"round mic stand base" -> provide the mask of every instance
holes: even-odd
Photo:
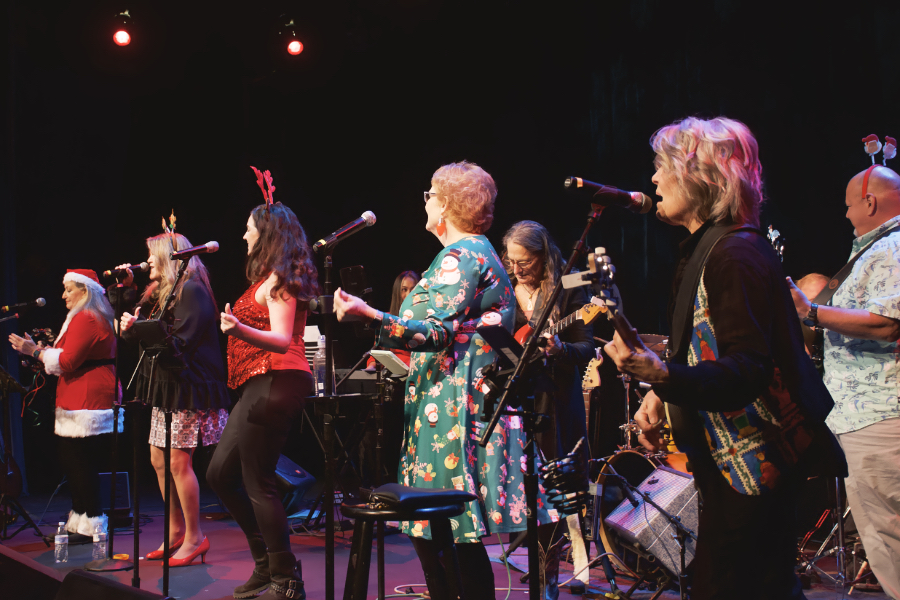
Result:
[[[101,572],[124,571],[133,569],[134,565],[131,561],[106,558],[89,562],[84,566],[84,570],[88,571]]]

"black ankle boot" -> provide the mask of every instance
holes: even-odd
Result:
[[[263,600],[305,600],[306,596],[302,579],[302,572],[300,563],[296,559],[291,551],[268,553],[269,569],[271,576],[271,582],[266,592],[262,597]]]
[[[255,567],[248,581],[234,589],[233,597],[237,599],[243,599],[254,598],[264,592],[270,584],[271,578],[269,567],[269,561],[266,544],[261,535],[257,535],[247,537],[251,554],[255,563]]]

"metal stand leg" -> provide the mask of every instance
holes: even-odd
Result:
[[[139,518],[140,514],[139,505],[139,487],[138,483],[139,463],[138,457],[141,446],[138,434],[138,416],[143,405],[138,401],[133,401],[129,403],[132,409],[132,415],[133,457],[132,499],[133,515],[133,543],[134,571],[132,581],[132,586],[136,588],[140,588],[140,562],[138,558],[139,554],[139,541],[140,529]]]
[[[113,524],[113,516],[115,511],[116,479],[118,464],[118,420],[120,405],[117,400],[113,407],[113,446],[111,458],[112,465],[110,471],[110,509],[108,518],[107,551],[106,558],[92,561],[86,564],[84,570],[91,571],[107,572],[129,570],[134,568],[132,561],[113,559],[114,552],[113,548],[115,528]],[[116,377],[116,387],[118,393],[118,377]]]
[[[164,470],[164,517],[165,521],[164,526],[163,574],[163,587],[162,594],[169,597],[169,559],[170,547],[169,543],[170,525],[171,501],[170,497],[171,493],[171,434],[172,412],[166,409],[165,416],[165,427],[166,443],[164,451],[164,461],[165,465]]]

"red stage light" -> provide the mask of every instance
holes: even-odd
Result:
[[[128,32],[124,30],[118,30],[114,35],[114,40],[117,45],[122,46],[130,45],[131,37]]]
[[[287,49],[290,55],[299,55],[303,50],[303,44],[297,40],[293,40],[288,44]]]

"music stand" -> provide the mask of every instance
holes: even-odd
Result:
[[[43,540],[46,546],[50,546],[49,540],[40,530],[37,525],[16,498],[21,491],[21,475],[16,467],[14,467],[11,444],[11,420],[9,402],[9,393],[27,393],[26,389],[0,365],[0,396],[2,396],[2,406],[4,422],[4,436],[3,434],[5,480],[20,479],[14,487],[19,488],[9,492],[3,491],[0,495],[0,515],[3,519],[2,531],[0,531],[0,539],[5,540],[10,539],[27,527],[32,527]],[[7,515],[11,517],[13,512],[21,516],[24,522],[13,534],[7,534],[8,522]]]

